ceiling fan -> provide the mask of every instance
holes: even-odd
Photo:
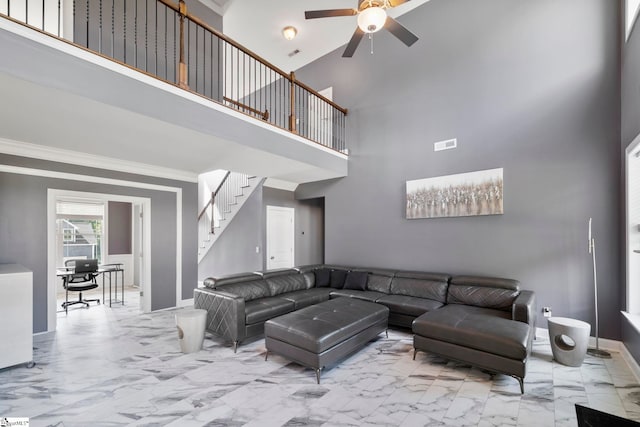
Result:
[[[411,0],[358,0],[358,8],[344,9],[335,9],[312,11],[305,11],[305,18],[310,19],[358,15],[358,25],[342,56],[345,57],[352,57],[360,42],[365,34],[371,34],[385,28],[406,45],[410,46],[418,40],[418,37],[399,23],[399,22],[387,15],[387,9],[392,8]]]

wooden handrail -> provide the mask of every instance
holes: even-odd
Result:
[[[264,120],[268,120],[269,116],[269,112],[270,111],[266,110],[263,112],[247,105],[234,100],[229,98],[225,96],[223,96],[223,100],[232,104],[238,107],[251,112],[259,116]]]
[[[290,74],[281,69],[235,41],[209,25],[197,17],[192,15],[187,11],[184,16],[190,20],[236,48],[266,66],[272,69],[291,82],[292,80]],[[295,84],[308,91],[344,114],[347,115],[348,110],[336,104],[336,103],[320,94],[315,90],[295,79]],[[180,13],[179,7],[172,5],[168,0],[157,0],[179,13]]]
[[[199,214],[197,218],[199,221],[201,218],[206,212],[209,206],[213,206],[215,202],[215,198],[216,196],[219,192],[225,182],[230,175],[231,171],[227,171],[224,177],[214,192],[211,193],[211,197],[208,202]]]

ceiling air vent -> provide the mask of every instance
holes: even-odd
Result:
[[[440,151],[444,150],[453,149],[457,147],[457,139],[449,139],[451,140],[447,140],[434,143],[434,151]]]
[[[295,50],[289,53],[288,56],[291,57],[292,57],[300,53],[300,50],[299,49],[295,49]]]

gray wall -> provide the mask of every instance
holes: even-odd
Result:
[[[266,205],[289,207],[295,208],[295,265],[301,265],[322,263],[324,258],[324,212],[323,200],[314,199],[308,200],[295,200],[293,192],[264,187],[260,184],[251,195],[214,245],[198,266],[198,279],[203,280],[208,277],[215,277],[223,275],[249,271],[258,271],[266,269]],[[256,253],[257,245],[260,249],[260,253]]]
[[[132,254],[132,204],[125,202],[116,202],[110,201],[108,204],[108,225],[107,229],[108,235],[108,251],[110,255],[123,254]]]
[[[350,155],[348,178],[298,187],[297,198],[325,196],[325,261],[329,263],[502,276],[520,280],[523,288],[536,291],[539,307],[552,306],[553,314],[594,322],[594,301],[590,256],[587,250],[587,220],[592,217],[599,250],[600,337],[620,339],[620,243],[619,226],[620,128],[619,3],[608,0],[487,0],[480,2],[461,0],[432,0],[398,19],[421,38],[409,49],[385,31],[375,35],[373,56],[365,40],[352,59],[341,59],[343,47],[296,72],[298,78],[313,87],[334,86],[334,100],[349,109],[347,138]],[[405,181],[500,167],[504,169],[504,215],[463,218],[406,220],[404,210]],[[433,142],[456,137],[459,149],[433,153]],[[540,315],[538,326],[547,327]]]
[[[640,85],[640,28],[636,21],[636,26],[632,32],[629,39],[622,47],[622,68],[621,97],[622,101],[621,138],[621,161],[624,169],[624,151],[640,132],[640,93],[638,89]],[[634,357],[636,361],[640,360],[640,333],[623,317],[622,338],[625,345]],[[620,235],[624,235],[626,231],[625,226],[626,222],[625,209],[621,215]],[[622,193],[623,201],[622,206],[624,206],[624,195],[626,190],[624,186],[624,170],[621,175],[623,189]],[[621,271],[626,272],[625,258],[621,256]],[[621,241],[622,250],[626,250],[624,241]],[[622,281],[626,283],[626,276],[623,274]],[[625,309],[626,301],[621,308]],[[622,296],[623,300],[625,296],[623,292]]]
[[[0,263],[21,263],[34,272],[34,332],[46,331],[47,324],[47,188],[151,198],[151,260],[152,310],[175,306],[176,261],[176,197],[175,193],[84,182],[9,173],[0,173],[0,259]],[[0,164],[150,183],[183,188],[182,267],[183,299],[191,298],[197,283],[197,231],[195,217],[197,209],[197,184],[153,178],[130,174],[0,154]]]

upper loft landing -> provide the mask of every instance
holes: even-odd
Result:
[[[294,184],[347,176],[347,162],[344,137],[345,110],[295,80],[295,76],[269,66],[266,61],[254,58],[251,53],[164,0],[123,2],[96,0],[96,4],[110,6],[92,12],[93,1],[82,0],[83,8],[77,8],[79,1],[60,2],[56,31],[46,28],[50,23],[41,17],[45,32],[8,17],[0,0],[0,91],[3,101],[0,105],[0,149],[12,141],[89,154],[196,174],[216,169],[226,169],[287,181]],[[155,12],[146,16],[157,26],[144,34],[136,4],[157,4]],[[118,4],[127,4],[122,11],[115,10]],[[84,16],[76,9],[86,9]]]

